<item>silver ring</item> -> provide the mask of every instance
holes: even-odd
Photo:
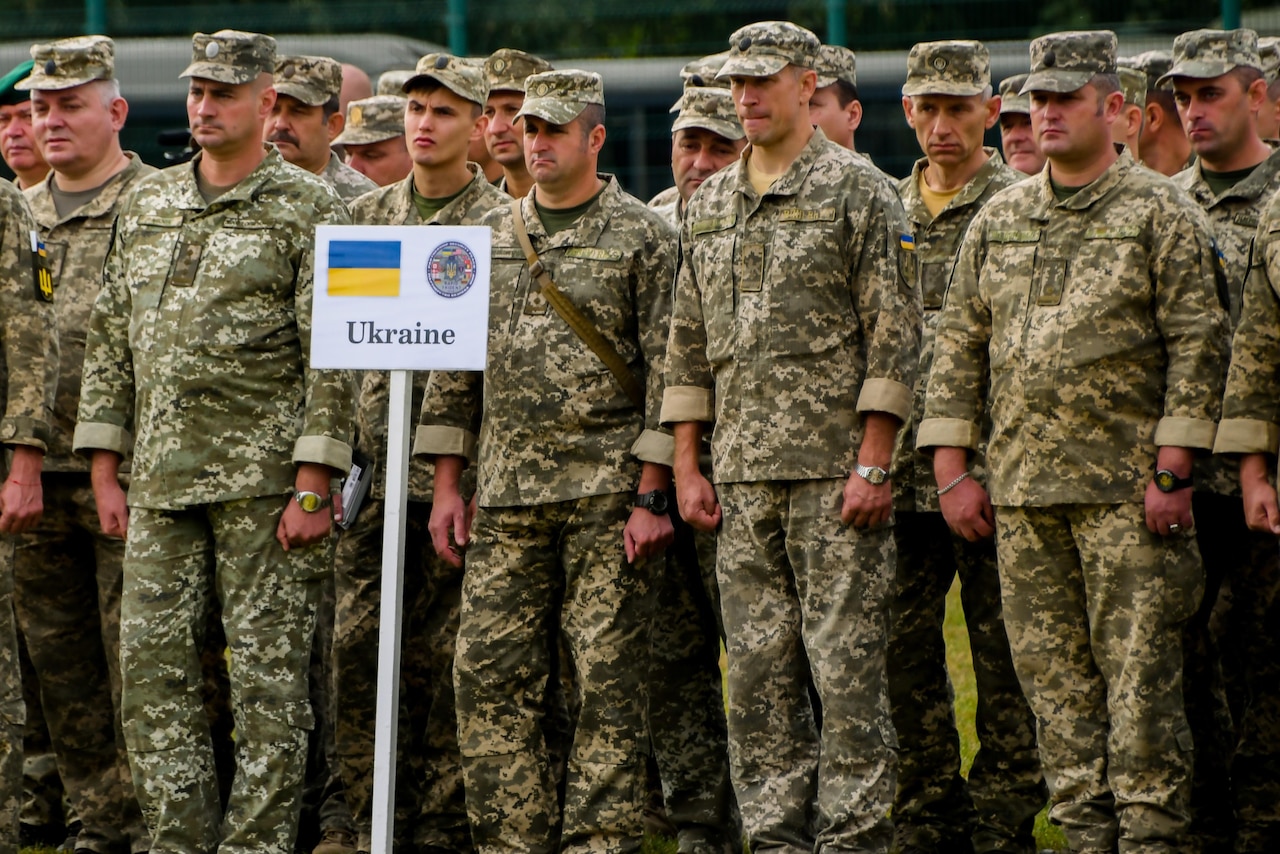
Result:
[[[1173,523],[1169,525],[1169,533],[1177,533],[1181,531],[1181,525],[1177,523]]]

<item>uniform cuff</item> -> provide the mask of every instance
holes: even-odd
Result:
[[[857,404],[857,412],[884,412],[898,417],[900,421],[906,422],[911,412],[913,396],[912,389],[897,381],[883,378],[870,378],[863,381]]]
[[[293,463],[313,463],[327,466],[340,472],[344,475],[350,471],[352,456],[352,449],[347,443],[322,435],[306,435],[298,438],[295,443],[293,454]]]
[[[105,423],[81,422],[76,425],[73,436],[73,449],[78,452],[91,452],[95,450],[107,450],[125,456],[129,450],[128,433],[121,427]]]
[[[416,428],[414,445],[412,451],[413,455],[430,457],[447,455],[462,457],[474,465],[476,457],[477,437],[469,431],[459,428],[436,425],[423,425]]]
[[[639,460],[669,467],[673,466],[674,452],[674,437],[668,433],[645,429],[631,448],[631,454]]]
[[[659,422],[665,426],[683,422],[701,422],[712,423],[714,419],[714,398],[712,390],[700,387],[682,386],[667,386],[664,391]]]
[[[1166,416],[1161,419],[1157,426],[1154,441],[1157,446],[1169,446],[1208,450],[1213,448],[1216,428],[1215,422],[1191,418]]]
[[[980,438],[979,425],[962,419],[946,418],[931,418],[922,421],[917,435],[916,446],[917,450],[939,447],[961,447],[973,450],[977,449]]]
[[[1214,454],[1247,454],[1258,453],[1275,454],[1280,443],[1280,427],[1275,423],[1249,419],[1225,419],[1219,424],[1213,449]]]
[[[0,442],[10,445],[21,445],[35,447],[45,451],[51,436],[51,431],[48,423],[34,418],[25,417],[0,418]]]

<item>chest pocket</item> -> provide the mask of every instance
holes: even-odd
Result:
[[[276,228],[269,224],[243,220],[227,221],[202,244],[199,234],[185,234],[174,250],[170,298],[182,303],[182,325],[193,344],[206,349],[270,349],[297,335],[294,307],[296,269],[290,256],[280,248]]]
[[[993,335],[990,346],[991,368],[996,371],[1017,362],[1025,329],[1029,321],[1029,298],[1033,292],[1032,281],[1036,265],[1037,248],[1040,234],[1038,230],[1020,232],[993,232],[989,235],[987,255],[984,261],[980,277],[985,299],[991,310]]]
[[[736,325],[737,289],[734,282],[738,275],[736,256],[736,215],[730,215],[695,221],[690,228],[691,252],[701,294],[701,306],[707,342],[707,358],[713,364],[725,362],[731,358],[736,345]]]
[[[950,279],[954,261],[950,258],[940,258],[921,261],[919,268],[922,303],[925,310],[935,311],[942,308]]]
[[[129,344],[133,350],[146,351],[153,349],[160,316],[160,307],[181,230],[182,216],[139,216],[130,240],[123,249],[124,275],[131,292],[132,307],[129,330]]]

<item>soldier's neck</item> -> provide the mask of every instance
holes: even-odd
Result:
[[[438,167],[431,167],[415,164],[413,168],[414,187],[418,194],[426,198],[437,199],[450,197],[460,192],[474,177],[465,159],[448,164],[442,164]]]
[[[1120,157],[1108,136],[1105,147],[1091,156],[1086,155],[1079,158],[1063,159],[1050,157],[1048,163],[1051,179],[1062,186],[1080,188],[1092,183],[1100,177]]]
[[[929,188],[937,192],[946,192],[960,188],[967,184],[988,160],[990,156],[983,148],[979,147],[974,154],[962,163],[947,165],[930,160],[924,171],[925,180]]]
[[[103,156],[88,169],[72,174],[64,172],[57,172],[54,179],[59,190],[70,193],[86,191],[103,185],[112,177],[128,166],[130,160],[123,153],[117,140],[113,145],[109,145]]]
[[[798,157],[808,144],[814,132],[813,126],[808,122],[806,109],[803,117],[791,132],[775,142],[767,145],[752,144],[750,157],[756,169],[768,174],[779,175],[785,172]]]
[[[532,177],[522,163],[520,169],[504,167],[505,185],[506,192],[513,198],[524,198],[534,186]]]
[[[1199,157],[1204,168],[1214,172],[1222,173],[1239,171],[1259,165],[1271,155],[1273,149],[1252,131],[1241,145],[1231,147],[1227,151],[1207,153]]]
[[[232,187],[250,175],[262,162],[268,154],[268,147],[260,142],[247,145],[242,149],[213,151],[208,148],[202,152],[197,167],[206,182],[210,185],[218,187]],[[261,140],[261,127],[256,138]]]
[[[19,189],[26,190],[41,183],[49,173],[50,169],[47,164],[41,163],[41,165],[32,169],[19,171],[15,169],[15,173]]]

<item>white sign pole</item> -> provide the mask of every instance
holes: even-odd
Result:
[[[396,775],[396,748],[398,717],[404,551],[406,531],[407,489],[412,412],[413,372],[406,370],[392,370],[390,374],[389,414],[379,639],[374,777],[372,796],[372,854],[391,854],[394,828]]]

